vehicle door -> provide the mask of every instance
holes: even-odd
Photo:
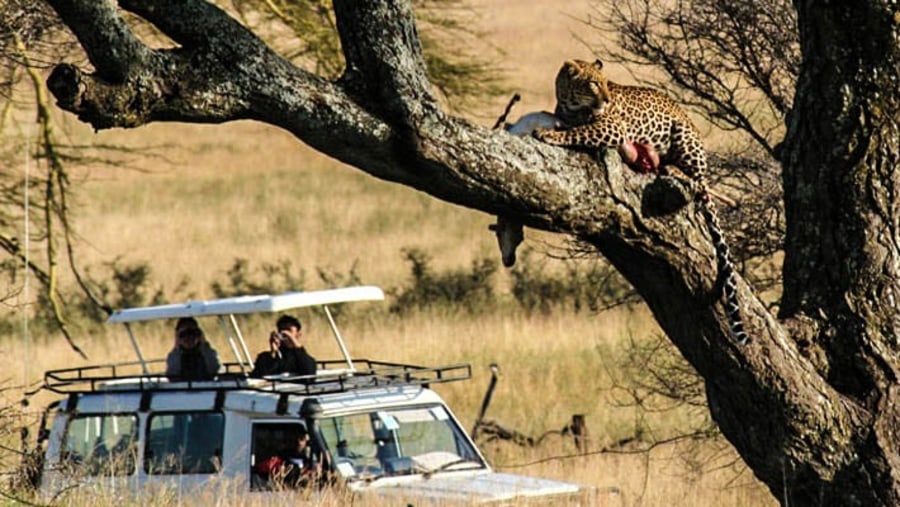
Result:
[[[146,424],[142,471],[146,475],[147,483],[174,486],[186,491],[196,486],[203,486],[222,473],[222,453],[226,420],[225,413],[215,405],[214,393],[198,393],[180,392],[154,396]]]

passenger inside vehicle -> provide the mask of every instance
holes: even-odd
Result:
[[[258,460],[253,468],[254,475],[258,478],[256,486],[260,489],[273,489],[278,490],[304,487],[310,484],[312,479],[321,471],[321,464],[315,459],[310,446],[310,436],[304,426],[298,425],[292,425],[288,431],[273,431],[263,433],[269,437],[274,436],[280,433],[288,436],[279,442],[265,441],[261,439],[254,443],[256,450],[254,454]]]

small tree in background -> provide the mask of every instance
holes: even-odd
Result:
[[[444,97],[448,107],[465,110],[507,91],[501,84],[498,61],[499,51],[479,40],[479,34],[474,28],[478,13],[464,0],[412,0],[417,17],[419,33],[429,79]],[[343,71],[345,63],[336,28],[332,0],[232,0],[232,4],[242,15],[243,21],[264,35],[274,48],[293,61],[328,79],[337,79]],[[277,22],[288,31],[288,37],[270,28],[272,22]]]

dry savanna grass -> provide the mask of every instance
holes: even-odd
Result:
[[[499,259],[494,237],[486,228],[493,217],[441,202],[414,190],[382,182],[310,150],[284,131],[247,121],[221,125],[156,124],[131,131],[93,132],[62,115],[73,140],[141,147],[154,146],[151,156],[130,157],[118,168],[94,166],[72,174],[79,181],[75,205],[78,262],[98,272],[104,262],[145,263],[152,269],[151,284],[172,297],[178,284],[186,284],[179,297],[211,298],[210,283],[220,280],[237,257],[256,264],[285,262],[306,273],[306,289],[322,288],[316,269],[347,273],[352,269],[367,283],[394,288],[407,283],[409,267],[400,250],[417,247],[431,255],[434,269],[464,268],[483,256]],[[444,309],[421,311],[402,317],[374,311],[349,318],[343,328],[354,356],[423,364],[472,363],[473,380],[436,386],[468,429],[474,423],[493,362],[501,366],[501,378],[486,418],[534,437],[565,426],[573,414],[585,414],[591,436],[589,454],[578,457],[570,440],[554,436],[535,449],[496,441],[483,447],[498,470],[574,481],[620,492],[605,498],[608,505],[762,505],[773,502],[765,489],[745,470],[730,465],[735,453],[722,443],[681,443],[661,446],[648,453],[602,453],[596,452],[634,434],[638,426],[661,439],[678,431],[697,417],[691,413],[641,414],[620,404],[613,385],[625,342],[658,332],[650,314],[638,307],[595,314],[562,309],[536,314],[514,311],[473,315]],[[524,96],[514,115],[553,107],[553,78],[563,59],[592,57],[581,41],[604,36],[588,32],[578,20],[589,12],[588,2],[477,0],[485,40],[506,52],[502,64],[510,87]],[[75,337],[91,358],[84,362],[56,337],[20,332],[0,342],[0,354],[23,359],[5,378],[32,384],[48,369],[133,359],[130,345],[120,329],[94,331]],[[319,359],[339,356],[320,316],[302,314],[310,348]],[[145,328],[142,349],[147,357],[163,357],[172,343],[169,323]],[[564,238],[527,230],[527,243],[552,270],[563,267],[540,253],[557,252]],[[167,493],[153,497],[156,505],[224,505],[214,484],[208,493],[190,499]],[[506,103],[504,97],[470,114],[473,121],[489,126]],[[248,331],[251,351],[263,350],[269,322],[250,321]],[[115,494],[91,499],[75,496],[66,501],[73,505],[121,505],[130,503]],[[34,416],[52,397],[39,392],[27,410]],[[508,299],[509,274],[498,274],[498,298]],[[612,79],[629,82],[627,70],[611,66]],[[286,503],[268,498],[247,503]],[[213,341],[226,358],[227,345]],[[339,506],[347,499],[324,499]]]

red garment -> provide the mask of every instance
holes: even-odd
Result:
[[[276,455],[268,458],[262,461],[256,465],[256,472],[267,477],[273,473],[281,469],[284,463],[284,459]]]

